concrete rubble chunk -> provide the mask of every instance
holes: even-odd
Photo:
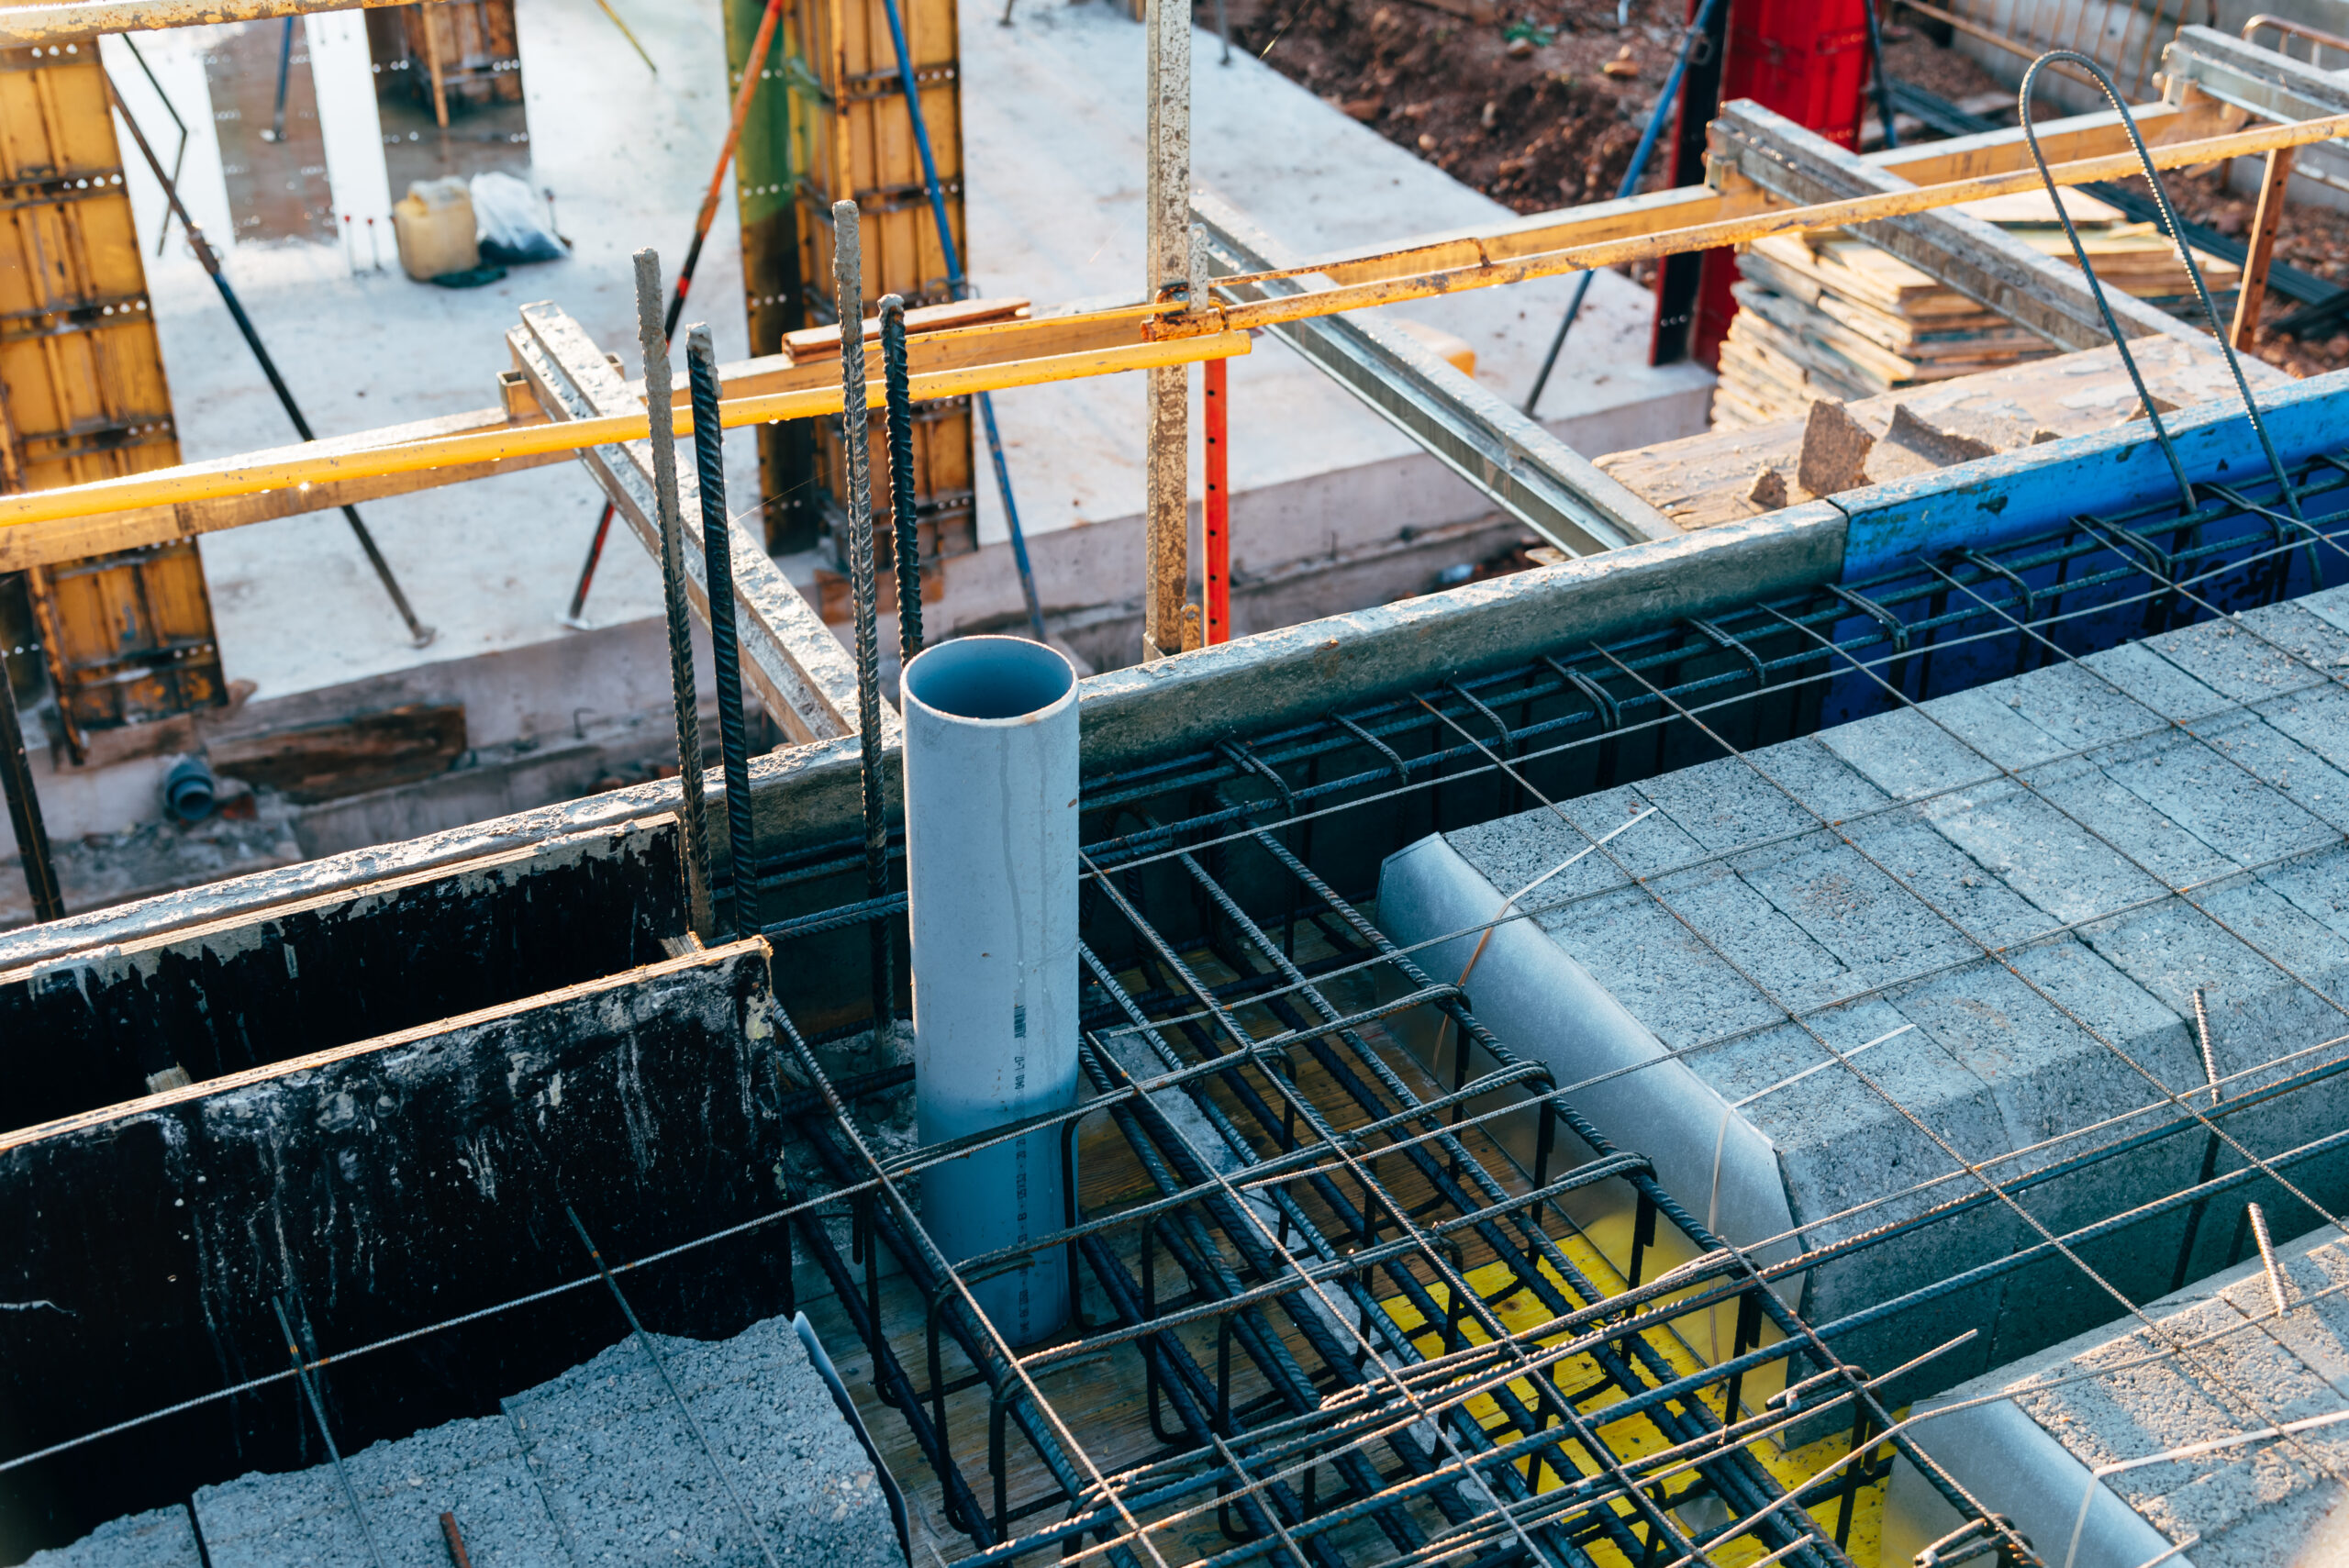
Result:
[[[1866,462],[1876,439],[1837,400],[1821,398],[1809,403],[1797,469],[1798,484],[1816,497],[1830,495],[1866,483]]]

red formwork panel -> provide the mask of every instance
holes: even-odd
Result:
[[[1731,0],[1718,95],[1709,102],[1683,101],[1683,122],[1709,120],[1719,103],[1746,97],[1847,148],[1856,148],[1868,72],[1866,0]],[[1705,252],[1686,337],[1658,331],[1656,361],[1686,357],[1712,367],[1737,306],[1730,290],[1737,276],[1732,250]],[[1659,268],[1659,326],[1672,292]],[[1690,0],[1687,12],[1693,23],[1701,0]],[[1685,277],[1678,292],[1687,301]]]

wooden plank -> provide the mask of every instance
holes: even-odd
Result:
[[[282,793],[298,804],[311,804],[417,781],[446,772],[468,749],[465,710],[462,704],[430,705],[411,704],[337,721],[214,740],[206,751],[215,772]]]
[[[1981,219],[1949,211],[1928,211],[1854,226],[1854,232],[1967,296],[2065,349],[2087,349],[2108,341],[2108,332],[2095,297],[2079,273]],[[1909,183],[1756,104],[1740,103],[1728,106],[1711,127],[1713,156],[1732,162],[1747,176],[1791,203],[1809,204],[1900,190]],[[2105,295],[2112,316],[2131,336],[2178,336],[2194,330],[2154,307],[2109,289]]]
[[[953,295],[884,0],[785,0],[783,45],[819,91],[792,95],[793,125],[805,155],[794,165],[800,328],[836,322],[842,306],[833,296],[831,204],[850,198],[859,205],[864,295],[854,313],[864,316],[893,292],[913,306],[948,305]],[[949,228],[958,258],[967,270],[957,0],[896,0]],[[944,555],[964,554],[976,550],[973,412],[966,398],[935,405],[914,428],[917,498]],[[846,458],[837,427],[828,420],[812,426],[801,469],[780,476],[785,495],[812,478],[812,513],[835,566],[845,571]],[[874,462],[870,498],[885,569],[888,563],[888,463]],[[883,414],[867,415],[874,451],[885,450]]]
[[[24,1128],[131,1099],[169,1083],[207,1080],[657,962],[685,928],[674,817],[662,814],[473,856],[456,864],[385,873],[346,887],[180,929],[132,933],[61,963],[0,964],[0,1129]]]
[[[2246,352],[2255,341],[2266,292],[2267,277],[2286,203],[2287,188],[2295,157],[2294,149],[2276,149],[2267,157],[2230,335],[2232,347]]]

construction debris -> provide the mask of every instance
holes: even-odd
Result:
[[[2022,363],[1964,378],[1913,386],[1843,405],[1818,398],[1766,423],[1742,428],[1729,424],[1699,435],[1601,457],[1597,465],[1687,529],[1705,528],[1882,480],[2124,424],[2136,407],[2136,394],[2114,350],[2102,349]],[[2216,343],[2140,339],[2132,350],[2160,406],[2189,406],[2231,394],[2232,384]],[[1801,476],[1805,461],[1827,462],[1827,431],[1851,444],[1847,423],[1868,441],[1860,455],[1813,474],[1830,488],[1817,488]],[[2254,390],[2286,384],[2291,378],[2257,360],[2243,359],[2243,373]],[[1758,468],[1772,468],[1791,481],[1782,501],[1754,482]],[[1909,413],[1896,437],[1893,421],[1903,407]]]

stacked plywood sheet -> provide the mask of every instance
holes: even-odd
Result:
[[[1756,241],[1741,255],[1740,309],[1722,350],[1713,417],[1717,425],[1752,426],[1795,415],[1818,397],[1855,400],[2053,355],[2055,347],[1898,259],[1843,231],[1773,237]],[[2154,225],[2128,222],[2116,208],[2076,190],[2066,201],[2099,277],[2105,284],[2200,319],[2186,269]],[[1959,209],[1998,224],[2032,247],[2068,262],[2072,250],[2047,196],[2028,193],[1969,205]],[[2198,251],[2206,284],[2222,313],[2230,309],[2240,269]]]

